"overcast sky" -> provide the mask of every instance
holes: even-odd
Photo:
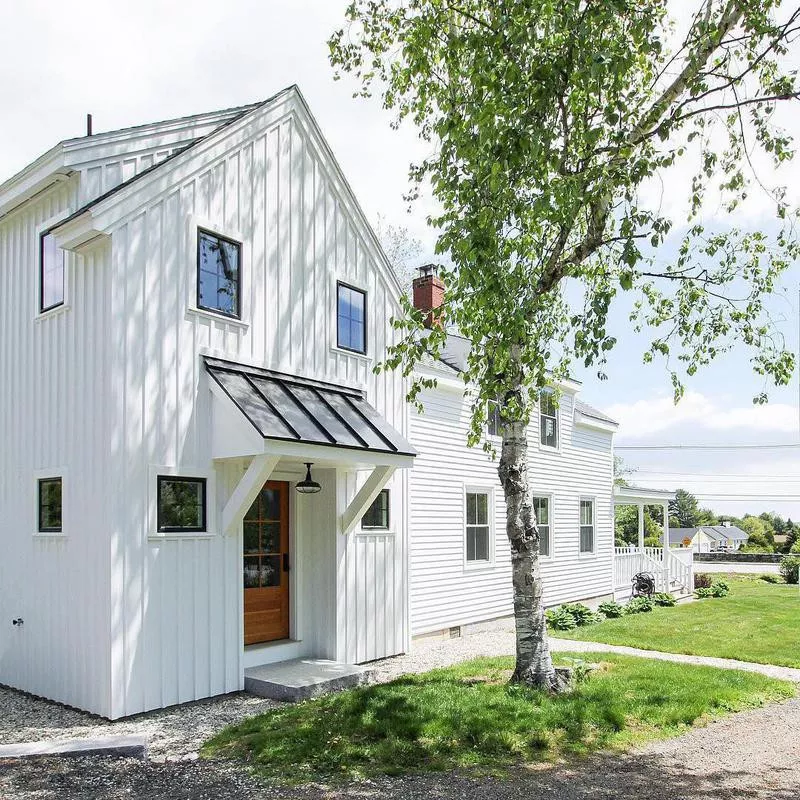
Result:
[[[63,139],[84,134],[86,112],[93,113],[95,132],[257,101],[293,83],[298,83],[372,223],[381,215],[391,224],[407,226],[424,244],[424,255],[431,255],[434,238],[425,226],[426,207],[417,205],[409,216],[402,194],[407,188],[407,165],[424,151],[411,130],[393,131],[379,102],[352,99],[352,84],[334,82],[327,60],[327,37],[342,22],[343,0],[228,0],[224,3],[140,0],[74,0],[70,3],[0,0],[0,182]],[[769,406],[753,407],[751,399],[764,385],[752,372],[745,352],[736,351],[694,379],[683,402],[674,407],[664,366],[642,367],[643,340],[631,334],[625,306],[615,309],[611,322],[621,344],[611,355],[607,381],[599,382],[591,373],[579,372],[585,400],[611,413],[622,422],[617,445],[793,444],[800,441],[797,378],[788,389],[772,392]],[[714,451],[620,451],[628,463],[639,468],[633,481],[666,489],[681,486],[716,497],[702,502],[718,510],[732,512],[774,510],[800,518],[800,448]],[[797,347],[799,270],[794,265],[770,306],[791,346]],[[679,195],[681,186],[661,187],[667,203]],[[793,166],[793,189],[800,187],[800,166]],[[751,205],[747,221],[757,219],[761,209]],[[744,502],[720,495],[747,495]]]

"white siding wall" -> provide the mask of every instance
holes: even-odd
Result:
[[[369,400],[401,431],[405,429],[404,391],[399,377],[372,374],[374,359],[382,355],[391,332],[387,320],[398,309],[393,290],[382,277],[353,211],[307,129],[286,109],[268,125],[251,122],[253,136],[213,158],[199,157],[190,177],[165,189],[113,230],[113,281],[110,336],[120,347],[111,369],[112,407],[121,432],[112,457],[121,468],[115,482],[125,488],[114,510],[112,561],[112,608],[119,625],[114,628],[112,673],[115,716],[240,688],[232,665],[242,653],[224,637],[230,632],[229,603],[241,588],[240,541],[235,537],[160,538],[154,535],[145,498],[154,491],[154,465],[166,465],[190,474],[211,469],[210,396],[200,353],[366,388]],[[186,310],[195,294],[196,255],[191,232],[199,222],[243,238],[244,324]],[[379,582],[403,571],[404,547],[387,554],[382,541],[339,537],[339,564],[347,579],[338,578],[339,599],[354,627],[372,611],[372,591],[361,570],[379,569]],[[335,350],[335,297],[337,277],[368,291],[368,359]],[[352,626],[336,649],[354,661],[399,652],[395,642],[388,653],[381,641],[355,642]],[[164,675],[164,664],[180,676],[195,676],[178,687]],[[178,650],[166,626],[179,632]]]
[[[479,448],[466,447],[470,410],[460,390],[442,387],[422,393],[425,414],[411,413],[410,436],[419,453],[410,475],[411,631],[414,635],[503,616],[513,613],[509,547],[505,529],[505,506],[496,464]],[[552,496],[552,556],[542,561],[546,605],[612,594],[613,543],[611,434],[573,426],[573,397],[563,394],[559,410],[560,452],[539,448],[538,417],[529,428],[530,479],[534,493]],[[464,491],[466,485],[492,489],[494,500],[494,565],[475,569],[464,566]],[[596,501],[595,555],[579,554],[579,498],[592,496]]]
[[[110,440],[108,364],[115,348],[110,338],[108,248],[100,246],[82,256],[67,256],[68,306],[36,320],[40,229],[47,220],[65,215],[75,207],[79,181],[75,178],[40,195],[0,221],[0,374],[3,379],[0,402],[0,682],[104,714],[109,712],[110,581],[108,535],[110,477],[106,461]],[[64,535],[36,536],[37,474],[44,471],[63,476]],[[11,627],[12,618],[24,618],[22,628]]]

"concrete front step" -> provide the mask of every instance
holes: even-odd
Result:
[[[131,736],[114,735],[110,736],[75,739],[50,740],[4,745],[0,746],[0,760],[50,756],[68,756],[109,755],[145,759],[147,754],[147,739],[142,736]]]
[[[265,698],[289,702],[297,702],[333,692],[369,683],[375,671],[359,666],[321,659],[301,658],[249,668],[245,669],[245,691]]]

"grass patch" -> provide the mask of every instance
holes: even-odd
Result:
[[[514,663],[510,658],[480,659],[383,684],[351,690],[269,712],[223,730],[204,745],[201,756],[240,759],[250,764],[261,776],[284,783],[300,783],[317,780],[341,780],[458,768],[495,773],[515,764],[555,760],[582,755],[600,749],[622,749],[643,741],[675,735],[712,717],[793,696],[795,687],[788,683],[738,671],[689,666],[609,654],[582,654],[581,658],[602,663],[573,693],[555,697],[507,683]],[[559,653],[558,661],[563,664],[569,655]]]
[[[797,586],[765,583],[756,575],[745,577],[714,575],[714,579],[723,578],[730,587],[730,594],[723,598],[709,598],[671,608],[656,608],[650,613],[607,620],[599,624],[570,631],[552,631],[551,635],[564,638],[628,646],[659,651],[730,658],[746,661],[800,668],[800,593]]]

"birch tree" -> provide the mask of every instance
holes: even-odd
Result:
[[[633,296],[630,329],[647,334],[644,362],[663,359],[677,401],[685,379],[735,345],[750,349],[753,368],[768,383],[786,384],[795,364],[770,322],[763,302],[798,251],[794,228],[797,213],[785,189],[765,183],[759,163],[779,178],[793,154],[791,138],[773,122],[778,104],[798,98],[795,74],[784,67],[800,21],[800,11],[776,0],[689,0],[680,4],[654,0],[352,0],[342,28],[329,41],[335,74],[355,77],[358,96],[378,95],[396,125],[412,123],[429,146],[429,156],[410,167],[411,199],[428,188],[442,210],[428,220],[437,230],[437,252],[446,254],[444,323],[421,337],[422,315],[406,303],[405,317],[394,322],[405,334],[381,367],[410,375],[423,354],[438,355],[451,325],[473,342],[464,377],[472,399],[471,445],[481,442],[488,400],[501,400],[502,442],[498,470],[505,497],[512,565],[517,654],[513,680],[550,689],[558,688],[548,646],[528,466],[538,455],[528,450],[525,431],[543,389],[565,379],[575,361],[602,372],[616,341],[606,327],[611,306],[622,295]],[[733,215],[754,191],[766,193],[770,218],[759,226],[709,219],[708,206]],[[686,201],[680,214],[660,199]],[[425,384],[412,379],[411,401]]]

